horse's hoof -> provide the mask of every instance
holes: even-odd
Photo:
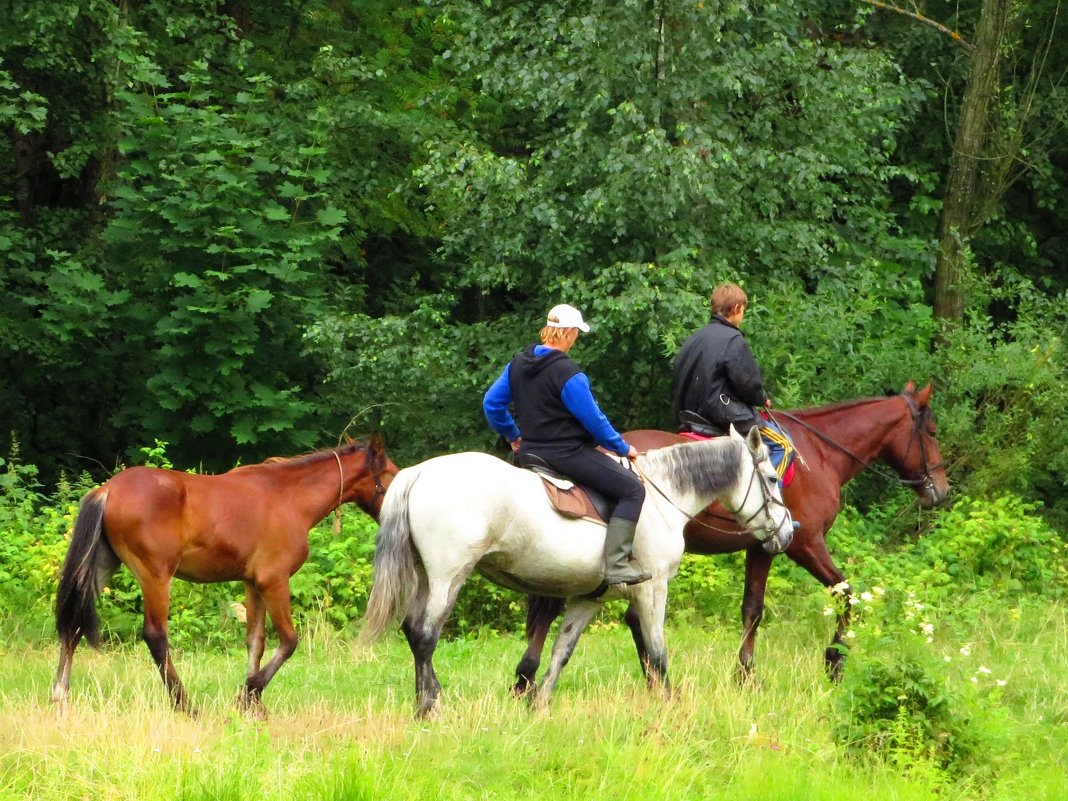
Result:
[[[513,697],[521,699],[526,697],[535,691],[535,683],[525,678],[522,678],[513,686],[511,690]]]
[[[833,645],[828,647],[825,653],[825,668],[829,679],[833,682],[839,682],[842,680],[846,658],[846,654],[842,648],[838,646]]]
[[[762,686],[762,682],[757,676],[755,670],[750,666],[745,666],[739,665],[735,672],[735,678],[738,685],[742,688],[756,690]]]

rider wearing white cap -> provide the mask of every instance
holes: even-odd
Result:
[[[539,456],[555,470],[615,501],[606,536],[604,567],[606,584],[636,584],[651,577],[630,562],[635,527],[645,498],[644,486],[635,474],[598,451],[595,446],[635,460],[638,451],[625,442],[600,409],[593,396],[587,376],[567,355],[581,332],[591,331],[578,309],[564,303],[551,308],[540,334],[541,344],[529,346],[513,358],[484,396],[483,409],[490,426],[508,441],[515,452]],[[521,429],[508,409],[514,406]]]

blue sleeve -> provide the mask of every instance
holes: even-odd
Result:
[[[614,428],[600,409],[593,397],[587,376],[580,372],[571,377],[565,384],[561,392],[561,398],[564,404],[601,446],[621,456],[628,455],[630,447]]]
[[[483,408],[484,414],[491,428],[511,443],[520,437],[520,432],[509,410],[512,398],[509,377],[509,366],[506,366],[502,373],[486,392],[483,399]]]

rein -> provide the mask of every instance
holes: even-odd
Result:
[[[786,417],[801,426],[867,469],[879,476],[906,485],[921,485],[925,487],[932,487],[931,471],[944,467],[946,462],[942,461],[932,465],[928,462],[926,444],[921,430],[923,414],[916,407],[912,399],[907,394],[902,394],[909,408],[913,423],[914,438],[910,442],[906,457],[911,449],[914,441],[918,443],[924,471],[922,478],[916,479],[906,479],[882,470],[865,461],[829,436],[788,411],[780,411],[776,414]]]
[[[704,522],[697,517],[680,508],[640,467],[635,460],[633,466],[640,479],[649,485],[673,508],[690,521],[720,533],[728,533],[740,535],[752,535],[757,532],[767,530],[767,526],[755,527],[748,527],[751,520],[763,511],[767,512],[773,500],[761,483],[761,489],[764,496],[764,501],[761,507],[742,523],[742,530],[733,530],[721,529]],[[753,457],[754,470],[747,489],[746,494],[739,509],[731,512],[732,516],[747,504],[754,482],[759,479],[759,464],[764,460]]]

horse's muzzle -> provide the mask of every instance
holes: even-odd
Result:
[[[762,543],[764,550],[771,554],[778,554],[783,552],[789,547],[793,540],[795,531],[799,528],[799,523],[794,521],[791,528],[784,531],[781,529],[774,534],[767,540]]]

